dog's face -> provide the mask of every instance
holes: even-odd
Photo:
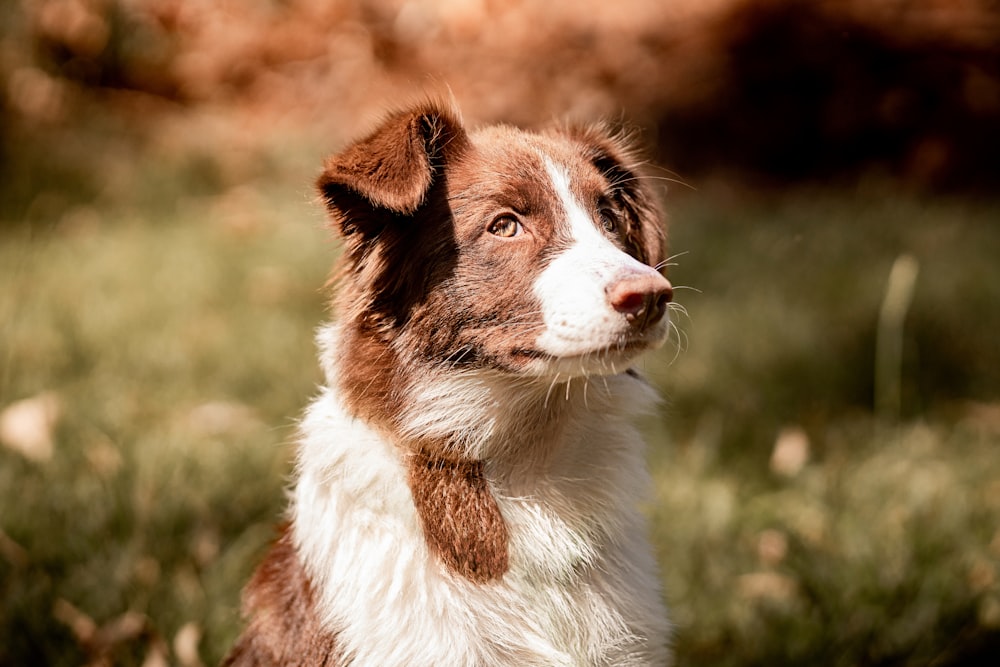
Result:
[[[660,345],[667,332],[666,308],[671,296],[671,285],[654,268],[662,259],[663,234],[653,201],[640,177],[628,162],[628,148],[598,128],[562,129],[538,135],[503,126],[467,133],[454,113],[430,104],[390,117],[377,131],[329,160],[318,184],[344,243],[343,278],[339,299],[340,318],[361,335],[386,343],[398,360],[462,368],[486,368],[532,376],[565,377],[622,372],[639,352]]]

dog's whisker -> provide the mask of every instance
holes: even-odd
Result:
[[[672,332],[676,334],[675,352],[668,365],[673,365],[680,356],[683,347],[681,338],[682,332],[672,321],[669,324],[668,332]],[[669,340],[669,333],[668,338]]]
[[[689,253],[691,251],[683,251],[670,256],[659,262],[653,267],[655,270],[659,270],[665,267],[676,266],[680,265],[678,263],[674,262],[674,260]]]
[[[556,373],[553,378],[546,393],[544,402],[543,407],[547,408],[550,396],[560,377],[559,373]]]
[[[697,191],[696,187],[686,182],[679,178],[675,178],[660,176],[645,174],[633,176],[629,178],[622,178],[617,180],[612,184],[617,185],[640,181],[656,181],[672,183],[686,187],[693,191]]]
[[[668,303],[668,309],[671,314],[675,313],[682,315],[690,320],[690,315],[686,307],[682,304],[674,302]]]

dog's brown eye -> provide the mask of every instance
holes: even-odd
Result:
[[[613,234],[617,233],[620,225],[620,214],[616,209],[608,207],[602,207],[599,211],[600,220],[603,228],[606,232]]]
[[[523,230],[521,223],[513,217],[507,216],[502,216],[493,221],[487,230],[494,235],[505,238],[511,238],[520,234]]]

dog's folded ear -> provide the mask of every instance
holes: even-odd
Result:
[[[641,172],[631,140],[623,134],[610,132],[603,124],[568,128],[567,133],[582,144],[587,157],[609,182],[613,197],[625,216],[627,224],[625,241],[629,253],[641,261],[651,266],[657,266],[663,259],[666,240],[662,218],[657,199],[650,187],[650,181]]]
[[[428,102],[414,108],[393,114],[369,135],[327,160],[324,171],[316,183],[340,233],[346,236],[364,227],[367,220],[386,220],[385,214],[401,216],[413,215],[426,200],[445,163],[465,146],[467,139],[464,129],[456,111],[434,102]]]

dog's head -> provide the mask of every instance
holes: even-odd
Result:
[[[468,132],[455,111],[443,105],[428,103],[393,115],[369,135],[328,160],[318,185],[344,247],[338,308],[341,323],[406,361],[547,377],[616,373],[625,370],[636,355],[664,341],[672,286],[656,269],[662,260],[664,238],[653,196],[632,161],[627,143],[599,127],[561,128],[535,134],[502,125]]]

